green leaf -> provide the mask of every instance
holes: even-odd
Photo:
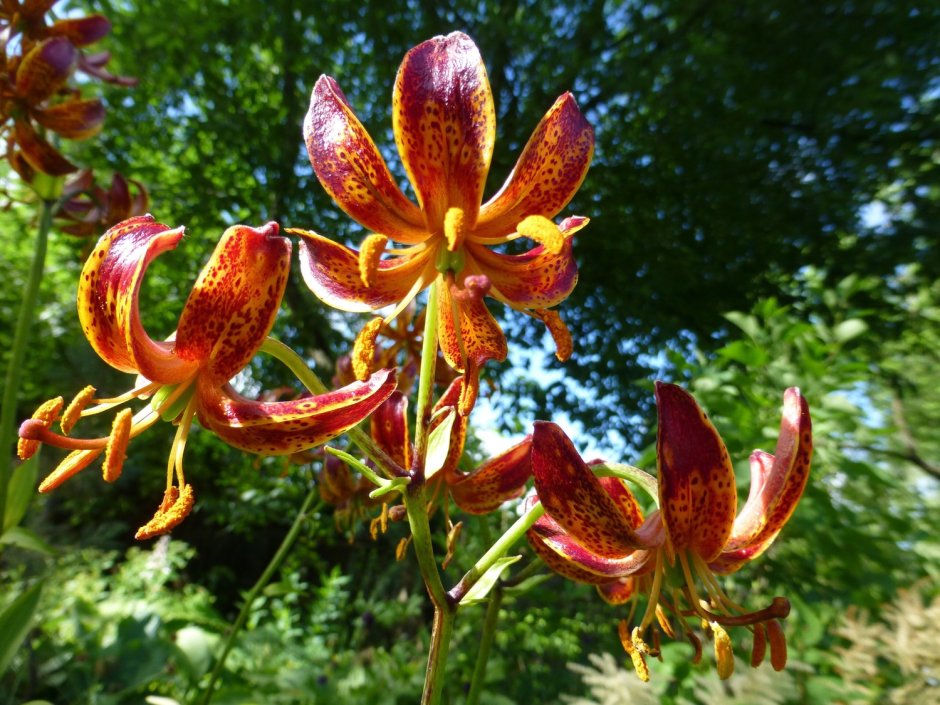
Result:
[[[38,463],[39,453],[36,453],[12,472],[8,486],[3,527],[3,532],[19,524],[26,512],[35,494],[38,474]]]
[[[23,527],[14,526],[9,529],[0,536],[0,544],[4,544],[16,546],[20,548],[49,556],[54,555],[54,548],[32,531]]]
[[[748,367],[760,367],[764,365],[769,361],[769,357],[766,351],[747,341],[741,340],[736,340],[726,345],[717,351],[719,355],[727,359],[739,362]]]
[[[373,490],[369,493],[369,497],[373,499],[383,496],[394,491],[401,491],[404,487],[408,485],[410,481],[410,477],[398,477],[390,480],[384,485]]]
[[[450,446],[451,432],[456,415],[455,409],[449,409],[443,421],[429,434],[425,470],[425,477],[430,478],[444,466]]]
[[[518,584],[504,589],[504,593],[515,595],[522,594],[534,588],[553,577],[553,574],[545,573],[534,575],[527,578]]]
[[[868,325],[861,319],[848,319],[839,324],[834,328],[833,333],[836,340],[842,344],[865,333],[868,329]]]
[[[5,672],[18,648],[27,636],[35,612],[38,606],[43,583],[38,581],[16,598],[0,613],[0,674]]]
[[[751,315],[736,311],[724,313],[724,317],[740,329],[747,335],[752,338],[756,338],[760,329],[759,323],[755,317]]]
[[[495,585],[501,574],[506,568],[521,559],[521,555],[514,556],[506,556],[496,560],[493,564],[469,590],[460,602],[460,606],[469,606],[483,601]]]

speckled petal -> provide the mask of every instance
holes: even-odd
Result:
[[[282,455],[296,453],[326,442],[363,421],[391,395],[396,385],[396,376],[393,370],[383,370],[375,373],[367,382],[357,382],[335,391],[290,401],[264,402],[253,401],[241,396],[228,385],[219,387],[200,379],[198,412],[200,422],[231,446],[251,452],[266,455]]]
[[[476,220],[495,142],[495,114],[492,95],[482,58],[475,44],[466,34],[455,32],[428,40],[410,50],[403,60],[396,79],[393,98],[393,128],[400,155],[426,216],[427,228],[433,232],[440,231],[448,207],[461,209],[470,227]]]
[[[471,514],[484,514],[495,510],[506,501],[521,496],[524,491],[526,482],[531,475],[531,435],[503,453],[490,459],[467,475],[458,475],[454,481],[448,479],[451,495],[456,503],[462,510]]]
[[[484,277],[469,276],[464,279],[462,287],[442,279],[439,288],[439,344],[447,363],[456,370],[472,374],[489,360],[504,361],[508,352],[506,340],[500,327],[487,308],[483,299],[489,287]],[[469,364],[470,370],[465,369]]]
[[[63,37],[48,39],[33,47],[23,58],[16,69],[15,84],[16,92],[21,99],[31,106],[37,106],[52,96],[64,86],[77,64],[78,58],[78,51],[69,40]]]
[[[613,605],[621,605],[628,602],[638,594],[636,577],[632,576],[626,578],[622,578],[596,586],[599,596],[607,603]]]
[[[717,557],[728,539],[735,516],[737,497],[735,475],[726,447],[712,424],[691,395],[676,385],[656,382],[656,390],[659,424],[657,445],[660,503],[666,528],[673,546],[677,551],[690,548],[707,562]]]
[[[537,492],[548,513],[573,539],[599,557],[620,558],[636,549],[650,547],[634,532],[633,519],[624,514],[622,502],[611,497],[577,452],[572,443],[559,426],[551,422],[537,421],[535,425],[531,461]]]
[[[33,116],[37,123],[67,139],[79,140],[86,139],[98,133],[103,125],[105,117],[104,105],[97,98],[87,100],[72,100],[54,105],[43,110],[34,111]]]
[[[54,176],[62,176],[77,171],[78,167],[73,164],[48,142],[37,134],[35,130],[27,120],[23,119],[14,121],[14,135],[15,141],[20,150],[19,155],[34,170]]]
[[[366,312],[401,302],[412,290],[416,281],[425,276],[429,285],[436,273],[427,249],[413,255],[394,257],[380,261],[373,284],[367,287],[363,284],[360,274],[358,252],[312,232],[299,230],[290,230],[301,237],[299,251],[302,277],[312,292],[326,304],[338,309],[353,312]]]
[[[366,130],[353,113],[343,93],[334,79],[322,75],[315,85],[303,129],[308,155],[322,186],[343,210],[366,228],[403,243],[416,244],[430,237],[418,207],[405,197],[392,177],[384,160]]]
[[[480,238],[499,238],[513,232],[520,221],[526,216],[536,214],[552,218],[564,208],[575,194],[583,181],[593,156],[595,133],[580,112],[572,95],[567,93],[559,97],[532,134],[510,176],[497,194],[481,208],[474,236]]]
[[[376,442],[392,459],[400,467],[406,470],[410,470],[412,453],[407,420],[407,411],[408,399],[401,391],[395,391],[376,411],[370,418],[370,428],[372,437]]]
[[[228,228],[222,236],[211,257],[202,270],[183,308],[177,331],[175,352],[179,358],[203,365],[199,375],[218,385],[226,382],[248,364],[272,328],[286,285],[290,267],[291,244],[289,239],[279,235],[278,224],[271,222],[260,228],[239,225]]]
[[[715,571],[721,573],[732,572],[765,551],[792,514],[804,490],[808,479],[813,447],[811,421],[808,405],[805,399],[795,387],[785,391],[783,416],[775,456],[758,450],[751,456],[752,474],[752,488],[747,501],[735,521],[730,538],[723,552],[712,565]]]
[[[128,219],[108,230],[101,238],[84,265],[79,284],[77,301],[79,318],[85,335],[94,349],[103,360],[120,371],[142,375],[150,380],[166,384],[174,384],[187,380],[198,368],[198,362],[182,360],[175,355],[172,343],[154,341],[148,336],[141,323],[138,307],[138,293],[147,266],[159,254],[176,247],[183,235],[183,228],[171,229],[147,215]]]
[[[62,19],[53,23],[49,29],[49,35],[68,38],[75,47],[83,47],[94,43],[105,37],[111,31],[111,22],[102,15],[93,15],[80,18]]]

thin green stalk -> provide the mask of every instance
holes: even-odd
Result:
[[[452,609],[447,593],[443,585],[435,558],[430,529],[427,508],[427,502],[424,491],[424,483],[413,482],[403,494],[404,502],[412,534],[412,539],[422,578],[436,609]]]
[[[33,322],[48,244],[48,237],[56,204],[52,201],[42,200],[40,210],[40,220],[32,262],[25,287],[14,333],[6,375],[2,403],[0,407],[0,445],[3,455],[0,459],[0,530],[3,526],[8,484],[12,470],[12,459],[11,446],[14,435],[13,431],[23,365],[32,323]]]
[[[424,690],[422,696],[421,705],[439,705],[444,685],[445,666],[451,640],[456,613],[453,609],[448,608],[444,609],[436,608],[432,628],[432,635]]]
[[[495,638],[500,609],[503,598],[502,586],[498,583],[490,593],[481,636],[479,649],[465,705],[477,705],[483,689],[490,651]]]
[[[297,537],[311,507],[316,499],[318,491],[314,485],[307,495],[292,525],[275,554],[260,577],[245,597],[244,603],[211,673],[209,682],[201,698],[197,702],[201,705],[209,705],[216,685],[227,657],[234,645],[236,637],[246,622],[253,604],[261,592],[271,579],[291,549]]]
[[[425,313],[425,325],[423,335],[417,398],[414,467],[423,474],[427,443],[433,385],[436,369],[438,346],[438,310],[439,302],[438,283],[436,280],[430,287]]]
[[[636,467],[624,464],[609,462],[591,466],[592,470],[597,477],[615,477],[635,483],[654,500],[657,506],[659,505],[659,491],[657,479],[648,473]]]

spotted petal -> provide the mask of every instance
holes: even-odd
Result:
[[[70,40],[72,44],[78,47],[83,47],[95,43],[107,35],[111,29],[111,22],[102,15],[92,15],[87,17],[57,20],[49,29],[50,35],[64,37]]]
[[[807,402],[796,387],[785,391],[783,415],[775,455],[756,450],[751,457],[751,488],[748,499],[734,523],[730,538],[723,552],[712,565],[713,569],[721,573],[732,572],[765,551],[792,514],[802,494],[808,479],[813,446],[810,414]]]
[[[572,539],[595,555],[602,558],[620,558],[636,549],[650,547],[650,543],[638,535],[634,528],[631,516],[624,512],[622,503],[612,497],[576,451],[571,441],[557,424],[537,420],[534,431],[531,461],[537,492],[548,513]]]
[[[308,154],[317,176],[324,188],[343,210],[366,228],[403,243],[416,244],[428,238],[421,211],[404,196],[391,175],[384,160],[368,133],[353,113],[345,96],[334,79],[322,75],[314,87],[303,130]]]
[[[423,289],[437,274],[426,249],[414,255],[394,257],[380,261],[371,286],[363,284],[360,274],[358,252],[310,231],[290,230],[301,237],[299,253],[302,277],[313,293],[325,303],[341,310],[356,312],[364,312],[399,303],[412,292],[417,282],[424,280]]]
[[[468,224],[475,223],[493,151],[495,139],[495,113],[492,94],[482,59],[476,46],[466,34],[456,32],[428,40],[410,50],[403,60],[396,79],[393,97],[393,128],[400,155],[426,217],[427,229],[439,233],[448,207],[461,208]]]
[[[27,120],[23,119],[14,121],[14,137],[20,150],[19,154],[32,169],[54,176],[62,176],[75,171],[79,168],[68,160],[45,139],[39,136]]]
[[[226,382],[249,363],[272,328],[286,285],[290,267],[291,244],[289,239],[279,235],[278,225],[272,222],[258,229],[242,225],[230,227],[223,234],[210,259],[201,272],[184,306],[177,330],[175,352],[181,359],[203,364],[200,374],[216,385]]]
[[[504,361],[508,352],[506,340],[501,329],[485,305],[483,298],[489,287],[485,277],[467,276],[460,287],[449,280],[442,280],[439,291],[439,344],[448,364],[459,371],[472,375],[488,360]]]
[[[526,216],[535,214],[552,218],[568,204],[582,183],[592,159],[594,147],[594,132],[580,112],[572,95],[567,92],[558,99],[533,132],[510,176],[497,194],[480,209],[477,225],[474,235],[478,238],[499,238],[513,232],[517,224]]]
[[[531,472],[531,437],[527,437],[523,441],[481,465],[472,472],[465,475],[455,474],[454,481],[448,480],[451,495],[458,506],[463,510],[471,514],[484,514],[495,510],[505,501],[521,496]]]
[[[262,402],[250,400],[236,393],[230,385],[217,386],[201,378],[198,391],[199,397],[198,413],[201,423],[234,448],[265,455],[283,455],[296,453],[321,444],[357,425],[378,408],[395,391],[396,377],[393,370],[380,370],[364,382],[357,382],[332,392],[290,401]]]
[[[87,100],[72,100],[54,105],[43,110],[34,111],[33,116],[39,124],[65,138],[77,140],[86,139],[98,133],[103,125],[105,117],[104,105],[97,98]]]
[[[165,384],[179,383],[190,377],[198,368],[199,361],[181,359],[175,355],[172,343],[151,340],[142,326],[138,308],[138,293],[145,272],[150,262],[160,253],[175,248],[183,235],[183,228],[170,229],[147,215],[128,219],[108,230],[100,239],[83,268],[78,289],[78,312],[83,331],[92,346],[103,360],[120,371],[142,375],[148,379]]]
[[[16,71],[15,84],[17,94],[31,106],[36,106],[51,97],[63,87],[77,64],[78,52],[71,42],[62,36],[45,40],[31,49],[23,58]]]
[[[407,397],[399,391],[395,391],[376,411],[370,419],[370,428],[372,437],[376,442],[391,458],[402,469],[409,470],[411,465],[411,456],[412,452],[407,421]]]
[[[734,471],[726,447],[712,424],[691,395],[676,385],[657,382],[656,389],[659,423],[657,450],[659,476],[660,502],[666,529],[675,550],[691,549],[706,561],[713,560],[720,553],[730,534],[735,517],[737,497]]]

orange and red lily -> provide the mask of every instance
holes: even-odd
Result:
[[[477,385],[478,369],[488,360],[502,361],[507,353],[505,336],[482,300],[486,295],[545,322],[557,343],[559,357],[566,358],[571,350],[570,335],[554,308],[571,293],[578,277],[571,246],[571,236],[587,223],[587,218],[569,217],[557,225],[551,220],[567,205],[583,181],[593,154],[594,135],[569,92],[560,97],[536,127],[506,183],[489,201],[480,205],[495,143],[495,109],[485,67],[476,45],[464,34],[457,32],[429,40],[408,51],[399,69],[393,92],[393,129],[399,154],[419,202],[414,204],[399,189],[382,156],[333,78],[322,75],[314,88],[303,132],[313,168],[326,191],[345,212],[370,232],[358,252],[312,232],[300,231],[302,272],[309,287],[325,302],[342,310],[364,312],[395,305],[388,322],[434,281],[439,282],[439,343],[449,365],[464,373],[467,385]],[[519,238],[532,239],[537,245],[523,254],[505,255],[492,248]],[[390,240],[404,247],[386,251]]]
[[[104,479],[112,482],[119,476],[128,442],[163,417],[178,426],[168,463],[166,496],[153,519],[138,531],[137,539],[168,532],[189,513],[195,496],[183,473],[183,451],[194,418],[232,447],[267,455],[291,454],[324,442],[360,423],[395,390],[395,372],[386,370],[375,373],[371,378],[336,391],[290,401],[252,401],[238,394],[228,382],[256,355],[273,326],[290,270],[291,243],[273,222],[259,228],[238,225],[227,229],[197,280],[182,311],[175,333],[166,341],[153,340],[142,326],[138,308],[138,293],[148,265],[157,255],[176,247],[183,235],[183,228],[170,229],[147,215],[126,220],[104,233],[82,271],[78,294],[78,312],[84,333],[97,354],[115,369],[140,376],[137,387],[113,399],[94,399],[95,389],[87,386],[62,413],[62,397],[46,402],[20,429],[19,456],[28,458],[42,442],[73,451],[41,484],[40,491],[51,490],[104,454]],[[118,412],[109,438],[82,439],[68,436],[79,417],[105,412],[133,399],[153,399],[133,416],[128,408]],[[61,416],[61,435],[52,431],[50,425]]]
[[[106,230],[120,222],[135,216],[147,214],[149,197],[146,187],[138,181],[126,178],[121,174],[116,172],[112,175],[111,184],[107,190],[96,184],[92,170],[84,168],[64,185],[62,196],[62,205],[56,214],[57,218],[68,223],[60,226],[61,231],[77,237],[88,237]]]
[[[786,662],[785,638],[777,620],[786,616],[790,603],[778,597],[765,609],[750,613],[732,601],[721,589],[714,575],[732,573],[767,550],[795,508],[807,482],[812,452],[811,422],[808,405],[796,387],[785,391],[781,428],[775,455],[756,450],[750,457],[752,479],[749,497],[736,517],[737,495],[734,470],[722,439],[692,396],[678,386],[656,383],[659,423],[657,444],[659,508],[644,518],[640,505],[624,481],[616,477],[596,477],[557,424],[537,422],[532,446],[532,466],[538,497],[547,512],[528,532],[529,543],[551,568],[567,578],[596,585],[603,598],[614,604],[633,601],[644,591],[649,598],[641,622],[630,632],[627,621],[621,623],[621,638],[641,677],[648,678],[644,655],[658,655],[659,632],[653,620],[670,636],[677,634],[667,615],[671,614],[695,646],[701,644],[685,622],[688,617],[703,619],[714,636],[719,675],[727,678],[733,670],[733,654],[725,626],[746,626],[754,633],[754,665],[760,664],[769,639],[772,664],[779,670]],[[644,639],[652,627],[653,646]]]

